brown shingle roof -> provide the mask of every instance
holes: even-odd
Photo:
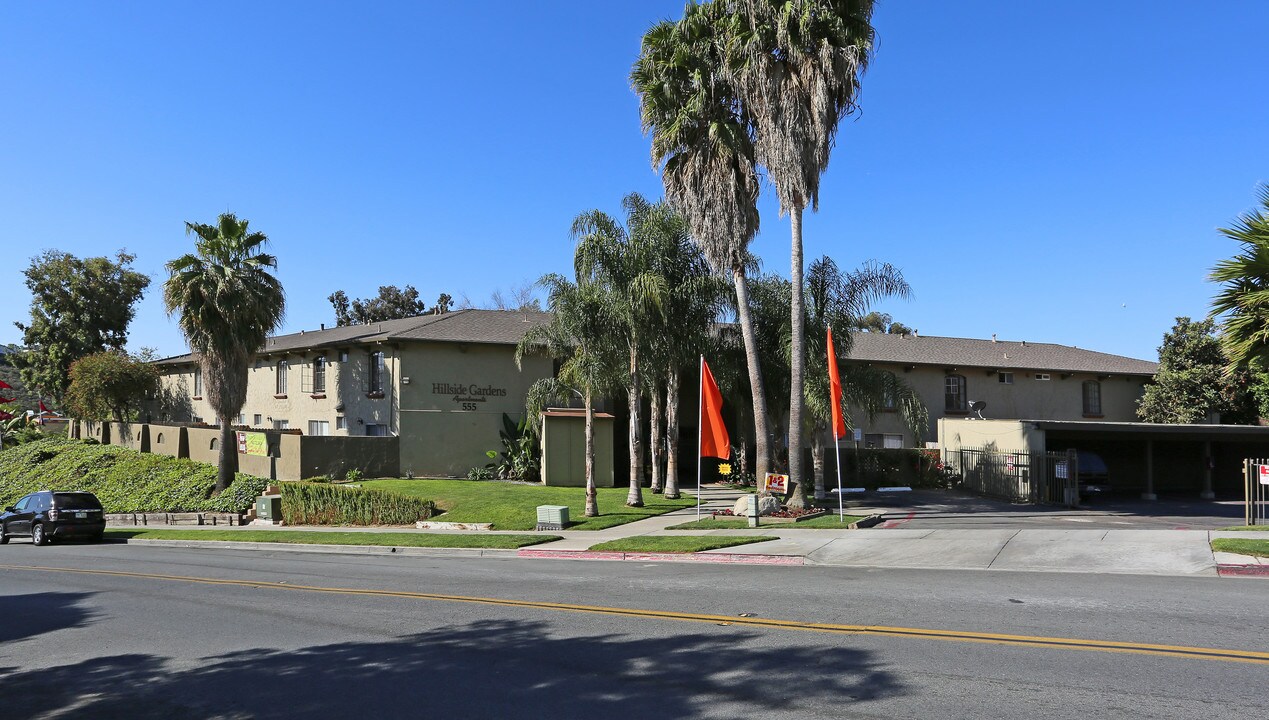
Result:
[[[1158,363],[1056,344],[1019,341],[1001,341],[859,332],[853,334],[853,344],[849,360],[872,362],[952,367],[963,366],[1013,370],[1130,374],[1151,376],[1157,371]]]
[[[333,346],[404,340],[502,344],[515,345],[528,329],[548,323],[552,315],[538,311],[512,311],[467,309],[436,315],[426,315],[363,325],[346,326],[314,331],[305,331],[269,338],[261,354],[272,354]],[[180,364],[192,362],[193,354],[185,354],[157,361],[158,365]]]

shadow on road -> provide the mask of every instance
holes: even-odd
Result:
[[[593,717],[601,719],[716,716],[731,702],[796,716],[799,709],[829,704],[848,714],[852,702],[901,694],[905,690],[891,673],[872,664],[868,653],[843,647],[765,647],[744,641],[756,636],[743,630],[727,629],[657,638],[615,636],[556,637],[544,622],[503,621],[477,623],[380,642],[352,642],[313,646],[294,651],[259,649],[204,658],[191,668],[154,655],[117,655],[66,665],[0,674],[0,687],[6,697],[38,697],[43,708],[75,707],[77,717],[144,719],[157,718],[434,717],[497,718]],[[798,634],[786,634],[779,639],[796,642]]]
[[[94,613],[81,605],[92,593],[43,592],[18,595],[0,595],[0,644],[34,637],[54,631],[85,626],[94,619]]]

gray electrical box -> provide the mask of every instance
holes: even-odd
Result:
[[[281,502],[281,497],[277,495],[267,495],[258,498],[255,505],[256,513],[256,517],[262,520],[278,521],[282,519]]]
[[[568,506],[547,505],[537,506],[537,530],[561,530],[566,528],[569,523],[569,510]]]

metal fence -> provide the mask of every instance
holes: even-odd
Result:
[[[1245,523],[1249,526],[1269,524],[1266,518],[1266,504],[1269,500],[1269,459],[1260,458],[1256,459],[1250,458],[1244,460]]]
[[[1031,503],[1054,504],[1076,507],[1079,503],[1078,488],[1078,455],[1072,451],[1061,453],[1001,451],[989,448],[963,448],[949,455],[962,479],[961,487],[973,492],[1017,503]]]

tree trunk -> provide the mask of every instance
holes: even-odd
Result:
[[[650,407],[651,416],[650,421],[650,435],[649,446],[651,457],[651,493],[661,494],[663,486],[662,469],[661,469],[663,441],[662,426],[663,413],[662,402],[662,390],[657,383],[653,381],[651,390]]]
[[[597,494],[594,473],[594,414],[591,390],[588,385],[585,394],[585,425],[584,429],[585,443],[584,459],[585,467],[585,502],[584,517],[597,517],[599,513],[597,502]]]
[[[805,340],[802,221],[804,207],[794,207],[790,212],[792,232],[791,271],[791,379],[788,430],[789,473],[790,481],[796,484],[788,502],[789,507],[804,508],[808,506],[803,460],[803,427]]]
[[[680,398],[680,369],[677,363],[671,363],[667,379],[666,418],[666,470],[664,496],[669,499],[676,499],[680,497],[678,477],[678,457],[680,433],[678,409]]]
[[[637,342],[632,341],[629,350],[630,357],[628,385],[629,420],[629,447],[630,459],[629,480],[630,486],[626,506],[642,507],[643,503],[641,490],[643,458],[643,445],[641,437],[641,393],[638,363]]]
[[[770,468],[770,443],[769,418],[766,404],[765,391],[759,360],[759,351],[750,308],[746,281],[743,269],[737,268],[732,271],[737,301],[737,311],[743,337],[751,389],[753,407],[756,449],[755,476],[760,484]]]
[[[218,419],[220,424],[219,455],[219,466],[215,490],[217,494],[227,489],[234,479],[238,466],[237,450],[234,433],[228,417],[222,417]]]
[[[815,482],[815,496],[816,500],[822,500],[826,499],[825,481],[824,454],[825,447],[823,442],[824,434],[821,429],[817,427],[812,433],[813,463]]]

